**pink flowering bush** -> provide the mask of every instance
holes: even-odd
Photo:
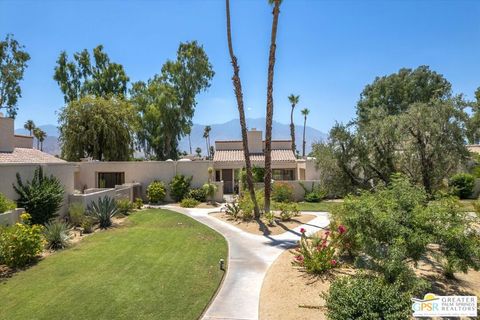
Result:
[[[302,235],[300,241],[300,246],[294,252],[295,256],[292,265],[304,268],[308,273],[319,274],[338,266],[338,261],[335,259],[336,255],[336,248],[339,242],[347,231],[347,230],[342,224],[334,231],[327,231],[320,237],[307,237],[303,228],[300,231]]]

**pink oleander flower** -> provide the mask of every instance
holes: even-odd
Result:
[[[306,229],[302,228],[300,229],[300,233],[304,234],[306,231]]]
[[[324,233],[326,238],[330,235],[330,231],[327,231]]]
[[[337,262],[334,258],[332,261],[331,259],[331,265],[334,266],[338,263]]]
[[[345,226],[341,225],[339,225],[338,230],[338,231],[340,234],[344,234],[347,230]]]
[[[303,262],[304,258],[302,255],[297,255],[296,257],[295,255],[295,260],[297,260],[299,262]]]

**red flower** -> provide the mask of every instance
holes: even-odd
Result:
[[[345,226],[341,225],[338,227],[338,231],[340,234],[344,234],[347,230]]]
[[[306,229],[302,228],[300,229],[300,233],[304,234],[306,231]]]
[[[331,265],[334,266],[338,263],[337,262],[334,258],[332,261],[331,259]]]
[[[302,262],[304,259],[305,258],[301,255],[297,255],[295,258],[298,262]]]
[[[326,239],[330,234],[330,231],[326,231],[325,234]]]

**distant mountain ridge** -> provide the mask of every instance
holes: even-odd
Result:
[[[241,133],[240,124],[238,119],[233,119],[224,123],[216,124],[211,124],[210,141],[213,146],[215,140],[241,140]],[[58,128],[54,125],[53,124],[38,126],[47,133],[47,137],[43,144],[43,150],[48,153],[55,155],[60,155],[60,146],[58,140],[59,133]],[[204,154],[206,150],[205,140],[203,137],[203,133],[205,125],[198,124],[194,124],[192,128],[191,139],[192,149],[193,153],[197,147],[201,148]],[[327,138],[327,134],[306,125],[306,153],[310,152],[312,143],[316,141],[323,141]],[[290,128],[289,124],[284,124],[273,120],[272,133],[274,139],[290,139]],[[247,127],[251,129],[255,128],[263,131],[263,137],[265,137],[265,118],[247,118]],[[302,146],[303,126],[295,125],[295,137],[297,149],[301,154]],[[188,137],[184,137],[179,144],[179,150],[189,152],[189,144]],[[29,135],[28,131],[22,128],[17,128],[14,133]],[[36,147],[36,141],[34,141],[34,147]]]

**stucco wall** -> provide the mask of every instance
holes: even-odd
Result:
[[[33,148],[33,137],[29,136],[21,135],[14,135],[14,146],[18,148],[29,148],[29,149]]]
[[[33,174],[35,170],[39,165],[43,168],[46,175],[53,175],[59,179],[65,190],[63,203],[59,213],[62,214],[66,213],[68,206],[68,195],[73,193],[74,189],[74,172],[76,169],[76,165],[71,163],[40,164],[10,164],[0,163],[0,192],[4,194],[8,198],[14,200],[18,200],[18,196],[13,188],[13,184],[16,184],[16,173],[19,172],[23,181],[30,180],[33,178]]]
[[[12,152],[14,147],[14,121],[12,118],[8,118],[2,117],[0,114],[0,152]]]
[[[7,226],[13,225],[18,222],[20,221],[20,216],[25,210],[22,208],[18,208],[13,210],[5,212],[0,214],[0,225]]]

